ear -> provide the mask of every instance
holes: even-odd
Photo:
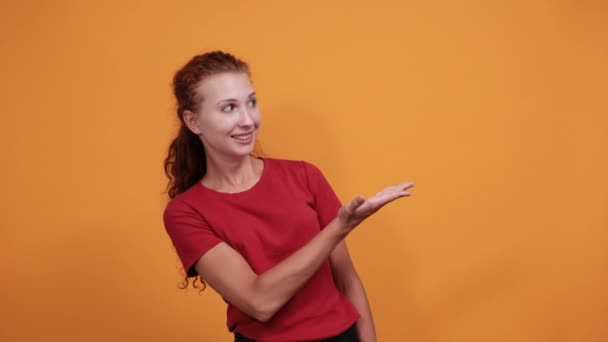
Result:
[[[185,124],[194,134],[199,135],[201,134],[200,127],[199,129],[198,122],[198,114],[193,112],[189,110],[185,110],[182,115],[183,116],[183,120]]]

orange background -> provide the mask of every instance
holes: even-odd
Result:
[[[266,156],[308,160],[320,166],[344,202],[359,193],[368,196],[387,185],[410,180],[417,182],[413,196],[392,204],[364,223],[346,241],[368,292],[381,341],[608,341],[608,290],[608,7],[604,1],[379,1],[367,2],[310,0],[305,2],[276,1],[104,2],[70,1],[3,1],[0,13],[1,136],[3,151],[2,219],[0,341],[231,341],[225,325],[225,305],[212,289],[199,296],[195,290],[179,291],[180,266],[160,219],[165,202],[162,162],[176,125],[170,82],[174,72],[194,54],[224,48],[251,63],[264,121],[260,141]]]

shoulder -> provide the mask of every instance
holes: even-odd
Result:
[[[318,167],[314,164],[308,161],[302,160],[290,159],[268,158],[263,158],[267,161],[274,167],[278,169],[287,171],[306,172],[318,170],[320,171]]]
[[[272,158],[265,158],[269,163],[277,172],[281,173],[286,176],[294,176],[308,182],[317,178],[323,174],[320,168],[313,163],[305,160],[286,159]]]
[[[181,216],[186,215],[191,215],[196,212],[191,205],[184,201],[181,194],[174,198],[169,200],[169,202],[167,203],[163,212],[163,218],[166,223],[172,221]]]
[[[169,200],[163,212],[163,217],[165,221],[177,218],[178,217],[202,218],[202,216],[198,209],[204,204],[200,202],[206,201],[203,196],[197,195],[195,186],[191,187],[191,188]]]
[[[170,199],[166,206],[166,210],[170,210],[183,209],[188,208],[193,209],[199,206],[200,203],[205,201],[206,197],[201,195],[204,193],[201,191],[202,187],[198,181],[182,193],[177,194],[174,198]]]
[[[299,187],[308,189],[309,192],[316,192],[326,184],[328,183],[326,178],[320,167],[313,163],[308,161],[303,160],[271,159],[272,168],[275,169],[274,174],[282,179],[286,180],[291,183],[297,183]]]

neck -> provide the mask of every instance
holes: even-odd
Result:
[[[235,191],[240,191],[248,188],[257,181],[260,175],[260,170],[258,170],[258,160],[250,156],[246,156],[241,158],[235,159],[207,156],[207,168],[206,173],[202,180],[203,185],[215,190],[228,192]]]

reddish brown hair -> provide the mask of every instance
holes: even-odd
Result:
[[[183,113],[187,110],[196,112],[204,99],[197,95],[196,88],[206,77],[224,72],[244,72],[251,76],[248,64],[230,54],[220,51],[214,51],[193,57],[190,61],[175,73],[173,80],[173,90],[177,105],[177,116],[181,124],[177,135],[170,145],[167,157],[164,162],[165,173],[169,178],[167,193],[171,199],[185,191],[199,181],[204,175],[206,171],[206,162],[204,146],[199,137],[188,129],[183,120]]]
[[[184,122],[183,115],[184,111],[188,110],[196,112],[204,99],[197,94],[196,88],[206,77],[225,72],[244,72],[250,77],[250,70],[248,64],[232,55],[221,51],[214,51],[195,56],[179,70],[175,74],[173,78],[173,91],[177,104],[176,114],[180,122],[180,127],[177,135],[170,144],[167,156],[164,161],[164,167],[165,173],[169,179],[167,190],[169,197],[173,198],[199,182],[206,172],[206,158],[204,146],[200,138],[188,129]],[[189,283],[189,279],[186,274],[184,281],[179,288],[185,289]],[[206,286],[205,282],[198,276],[202,285],[201,292]],[[197,288],[197,277],[194,278],[193,287]]]

